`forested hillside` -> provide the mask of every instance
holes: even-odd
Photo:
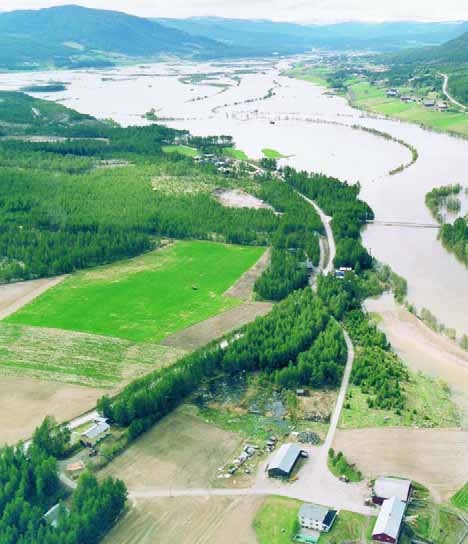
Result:
[[[438,74],[442,72],[449,75],[449,81],[448,88],[451,95],[464,104],[468,104],[468,31],[461,35],[439,46],[416,49],[388,57],[394,71],[403,73],[407,73],[409,78],[416,74],[420,75],[426,73]],[[465,24],[463,28],[468,29]]]
[[[30,69],[51,66],[61,67],[108,66],[128,58],[153,58],[162,54],[171,54],[192,57],[218,57],[227,53],[226,46],[204,37],[195,37],[175,29],[166,27],[150,20],[113,11],[96,10],[70,5],[32,11],[22,10],[0,14],[0,69]]]

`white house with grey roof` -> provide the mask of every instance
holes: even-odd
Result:
[[[304,503],[299,510],[299,521],[302,528],[316,530],[322,532],[328,532],[331,528],[337,516],[337,511],[329,509],[319,505]]]
[[[268,466],[268,473],[269,477],[282,478],[288,478],[291,474],[299,459],[303,454],[303,450],[298,445],[291,443],[287,444],[283,444],[274,455]]]
[[[383,504],[384,500],[396,497],[403,502],[407,503],[411,495],[412,485],[410,480],[388,477],[383,477],[376,479],[373,488],[373,495],[372,499],[374,503],[379,505]]]
[[[392,544],[397,544],[400,535],[406,507],[406,503],[395,496],[389,499],[384,500],[375,524],[372,537],[373,540]]]

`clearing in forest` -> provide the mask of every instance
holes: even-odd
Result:
[[[11,323],[78,331],[124,338],[135,341],[158,342],[170,334],[238,305],[240,301],[222,295],[247,270],[255,264],[266,249],[257,247],[246,247],[207,242],[183,241],[133,259],[76,273],[7,319]]]

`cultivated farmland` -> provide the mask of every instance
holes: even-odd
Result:
[[[158,487],[166,489],[200,488],[213,487],[217,483],[218,467],[235,458],[241,451],[242,439],[240,435],[228,432],[208,424],[192,413],[193,408],[184,406],[165,418],[139,439],[102,471],[103,476],[110,475],[121,478],[129,489],[136,490],[147,487]]]
[[[184,352],[176,349],[149,343],[137,343],[121,339],[39,327],[31,327],[0,322],[0,375],[9,375],[36,378],[100,388],[112,388],[129,381],[158,367],[170,364],[182,356]]]
[[[260,258],[265,249],[257,247],[246,247],[205,242],[177,242],[160,250],[149,253],[134,259],[77,273],[43,295],[8,319],[12,323],[77,331],[123,338],[134,341],[158,342],[170,334],[238,305],[240,301],[222,295],[234,282]]]
[[[262,497],[246,496],[240,497],[184,497],[162,498],[147,500],[140,500],[115,527],[104,540],[104,544],[172,544],[176,543],[193,544],[258,544],[252,524],[256,512],[263,501]]]

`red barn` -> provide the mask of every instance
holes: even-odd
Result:
[[[373,531],[372,538],[375,541],[393,544],[397,544],[400,534],[405,510],[407,504],[396,497],[391,497],[393,498],[384,501],[380,511]]]

